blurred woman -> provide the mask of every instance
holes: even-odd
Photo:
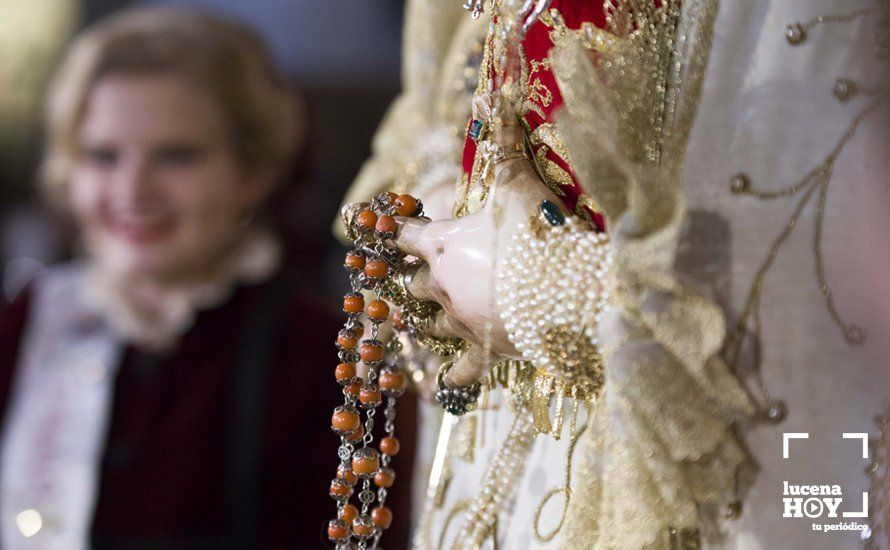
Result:
[[[43,168],[47,192],[72,213],[84,249],[80,261],[51,269],[0,315],[0,545],[4,548],[273,548],[317,541],[327,517],[326,477],[315,475],[336,451],[325,421],[309,421],[309,413],[327,409],[337,396],[325,393],[330,347],[316,345],[337,333],[333,319],[298,292],[281,266],[280,242],[262,215],[264,206],[295,154],[301,135],[298,107],[273,67],[260,41],[241,26],[204,15],[169,8],[126,12],[91,28],[77,39],[52,85],[48,108],[48,140]]]

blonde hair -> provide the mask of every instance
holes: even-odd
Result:
[[[102,77],[112,74],[176,74],[204,90],[217,100],[229,125],[233,150],[246,168],[270,168],[281,173],[293,157],[303,133],[301,113],[297,99],[276,70],[260,39],[248,29],[236,23],[194,11],[163,7],[126,10],[91,27],[77,37],[51,84],[46,113],[47,139],[41,170],[41,181],[52,194],[67,186],[76,152],[77,132],[82,122],[91,90]]]

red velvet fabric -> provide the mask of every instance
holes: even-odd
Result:
[[[543,66],[530,75],[530,80],[538,79],[543,88],[550,92],[552,100],[544,101],[536,97],[531,99],[544,114],[544,118],[533,109],[525,113],[524,118],[532,132],[542,124],[554,122],[554,115],[563,104],[562,96],[553,74],[549,67]],[[586,0],[554,0],[550,7],[559,11],[569,29],[579,29],[584,22],[590,22],[601,28],[605,26],[605,13],[603,3]],[[550,35],[551,28],[539,19],[529,30],[522,44],[526,59],[526,68],[530,68],[533,62],[543,62],[553,45]],[[564,192],[562,199],[565,206],[570,212],[575,212],[578,200],[583,191],[567,162],[552,150],[547,150],[546,157],[571,175],[573,182],[571,187],[566,186],[561,188]],[[467,135],[462,161],[463,171],[466,179],[471,174],[476,151],[476,143]],[[585,207],[585,210],[596,228],[600,230],[604,230],[604,219],[600,214]]]

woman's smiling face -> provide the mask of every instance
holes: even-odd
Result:
[[[77,136],[77,153],[70,186],[71,202],[88,251],[94,259],[118,271],[174,280],[206,277],[236,238],[243,219],[256,207],[271,187],[268,181],[245,170],[235,153],[230,136],[232,132],[219,105],[210,96],[180,76],[158,74],[122,74],[103,77],[92,88]]]

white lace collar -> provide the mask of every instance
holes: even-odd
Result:
[[[198,312],[225,303],[238,285],[260,283],[270,278],[278,269],[281,263],[282,247],[277,238],[268,230],[252,229],[241,241],[230,256],[215,273],[213,278],[199,283],[163,289],[152,293],[151,308],[145,306],[146,300],[144,296],[137,297],[130,279],[103,267],[97,261],[88,264],[84,287],[84,304],[104,319],[118,338],[142,349],[155,352],[169,351],[175,346],[181,336],[191,328]]]

